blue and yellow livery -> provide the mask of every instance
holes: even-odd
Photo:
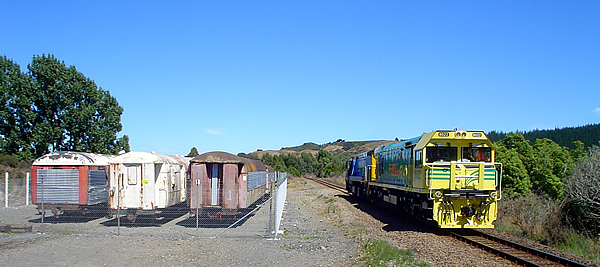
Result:
[[[379,203],[400,208],[414,217],[434,221],[442,228],[492,228],[497,216],[497,199],[501,180],[499,164],[494,162],[495,157],[491,142],[483,132],[479,131],[439,130],[393,144],[381,146],[375,149],[351,157],[347,162],[348,170],[346,182],[348,190],[352,193]]]

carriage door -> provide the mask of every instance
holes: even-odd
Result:
[[[218,164],[212,164],[211,183],[211,205],[218,205],[219,187],[219,171]]]
[[[142,199],[140,196],[141,192],[142,174],[142,168],[141,164],[124,164],[125,168],[124,177],[123,181],[121,183],[123,187],[123,193],[122,197],[124,206],[121,207],[125,208],[137,208],[142,207]]]

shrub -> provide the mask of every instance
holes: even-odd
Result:
[[[564,226],[562,222],[563,215],[563,206],[562,202],[556,201],[545,196],[539,196],[535,194],[530,194],[527,196],[510,199],[506,199],[500,203],[499,216],[504,218],[503,222],[508,222],[515,226],[520,235],[545,244],[554,243],[564,238],[562,230]]]

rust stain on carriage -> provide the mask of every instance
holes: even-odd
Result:
[[[205,153],[196,157],[192,160],[192,162],[203,163],[235,163],[242,164],[244,163],[242,159],[238,156],[224,152],[208,152],[210,153]]]

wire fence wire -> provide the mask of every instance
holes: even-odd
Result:
[[[224,188],[224,184],[215,183],[218,199],[211,199],[207,195],[212,188],[202,188],[192,195],[194,185],[188,180],[186,191],[187,196],[185,201],[167,207],[147,210],[139,209],[111,209],[107,202],[90,205],[81,205],[77,203],[84,203],[86,187],[82,185],[78,186],[80,195],[70,203],[52,203],[43,199],[60,198],[61,193],[60,178],[51,184],[47,178],[45,182],[39,181],[35,182],[36,190],[30,190],[26,178],[4,179],[0,181],[2,197],[5,196],[5,181],[8,181],[8,206],[17,206],[30,205],[28,211],[37,213],[35,217],[21,223],[31,225],[40,232],[66,231],[71,228],[76,232],[86,231],[102,233],[108,232],[117,235],[136,235],[141,233],[171,236],[178,234],[203,238],[248,237],[276,238],[278,228],[287,192],[287,184],[288,174],[283,172],[267,173],[268,181],[265,185],[246,190],[235,187]],[[239,199],[252,200],[245,205],[230,208],[225,203],[244,202]],[[213,205],[200,206],[201,198],[208,201]],[[106,190],[108,194],[120,194]],[[34,204],[32,194],[36,196]],[[164,197],[170,197],[165,192]]]

